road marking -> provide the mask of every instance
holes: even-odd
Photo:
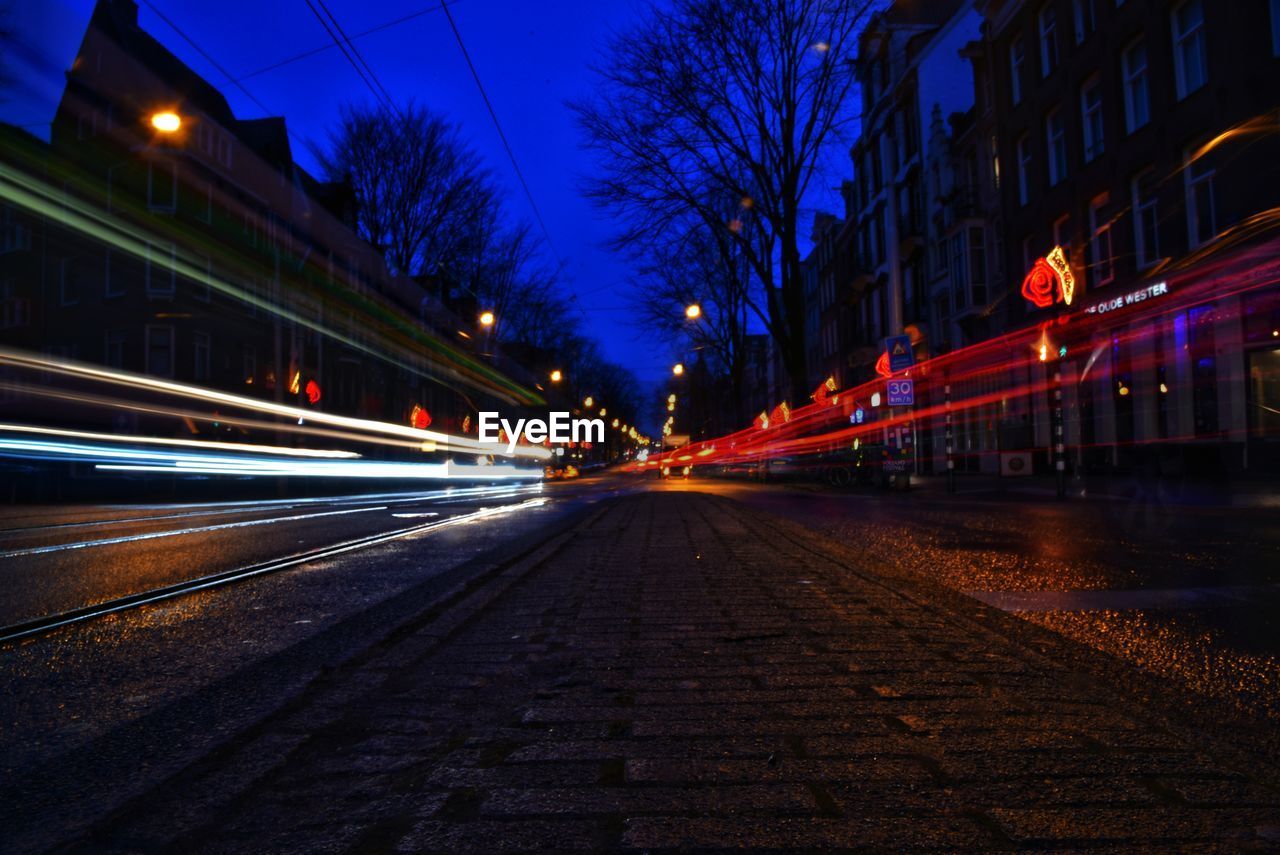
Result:
[[[1005,611],[1028,612],[1163,609],[1192,609],[1234,604],[1256,602],[1259,595],[1280,595],[1280,585],[1243,585],[1239,586],[1201,587],[1173,589],[1087,590],[1063,591],[963,591],[969,596]]]
[[[0,553],[0,558],[9,558],[88,548],[220,530],[255,526],[339,515],[347,515],[382,510],[386,510],[388,506],[381,506],[285,516],[265,519],[240,521],[228,523],[130,535],[95,540],[20,549]]]

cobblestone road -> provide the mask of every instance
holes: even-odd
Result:
[[[583,524],[472,591],[458,606],[425,618],[314,686],[292,705],[101,825],[83,848],[225,851],[494,851],[538,848],[655,850],[694,847],[965,849],[1003,848],[1264,851],[1280,845],[1280,792],[1272,765],[1252,751],[1274,732],[1222,726],[1223,733],[1182,717],[1149,679],[1123,669],[1111,676],[1101,656],[958,595],[876,576],[810,532],[719,498],[692,493],[652,493],[610,502]]]

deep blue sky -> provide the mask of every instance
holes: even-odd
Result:
[[[587,330],[601,342],[608,357],[631,368],[646,385],[666,377],[673,355],[668,348],[641,337],[627,324],[623,291],[629,271],[625,262],[602,247],[611,232],[608,219],[579,195],[580,177],[593,169],[564,100],[591,92],[591,62],[605,62],[610,33],[624,28],[644,10],[636,0],[452,0],[451,10],[561,257],[567,260],[564,281],[588,318]],[[241,81],[275,115],[285,116],[295,140],[323,140],[342,103],[373,98],[302,0],[220,0],[216,2],[150,1],[234,76],[241,77],[295,55],[328,46],[318,54]],[[454,121],[508,191],[508,212],[533,222],[531,212],[446,19],[434,0],[328,0],[328,5],[396,100],[416,100]],[[90,15],[93,0],[46,0],[12,6],[12,26],[48,62],[39,70],[17,64],[25,89],[11,103],[0,105],[0,117],[45,134],[63,81]],[[253,119],[263,111],[141,2],[139,24],[225,93],[237,116]],[[431,10],[393,27],[358,39],[355,34],[422,10]],[[304,167],[315,170],[311,153],[295,141],[294,156]]]

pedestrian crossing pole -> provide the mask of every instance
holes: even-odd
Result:
[[[947,493],[956,493],[954,450],[953,417],[951,402],[951,387],[949,383],[944,383],[945,436],[945,443],[947,478]]]
[[[1060,499],[1065,498],[1066,489],[1065,468],[1065,438],[1062,393],[1061,368],[1056,365],[1053,371],[1052,394],[1052,418],[1051,422],[1053,437],[1054,462],[1056,483],[1056,496]]]

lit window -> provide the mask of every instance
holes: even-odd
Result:
[[[1082,121],[1084,150],[1084,159],[1087,163],[1105,151],[1105,144],[1101,97],[1101,86],[1098,79],[1095,75],[1082,87],[1081,96]]]
[[[1028,135],[1024,135],[1017,140],[1018,174],[1019,183],[1018,185],[1019,203],[1023,206],[1028,204],[1029,199],[1031,152]]]
[[[1096,30],[1096,22],[1094,4],[1094,0],[1073,0],[1073,8],[1075,27],[1075,39],[1077,45],[1081,43]]]
[[[1186,187],[1186,204],[1188,223],[1189,247],[1195,248],[1213,239],[1216,233],[1214,194],[1214,170],[1204,157],[1193,160],[1189,151],[1184,172]]]
[[[1057,66],[1059,61],[1056,31],[1056,14],[1052,3],[1047,3],[1041,8],[1038,17],[1042,76],[1048,76]]]
[[[1139,39],[1126,48],[1122,55],[1122,68],[1124,80],[1124,90],[1126,129],[1129,133],[1148,124],[1150,116],[1148,85],[1148,68],[1145,42]]]
[[[1090,244],[1091,284],[1098,286],[1104,285],[1114,280],[1114,271],[1110,221],[1102,211],[1109,201],[1108,194],[1103,194],[1090,202],[1090,229],[1091,233]]]
[[[1171,12],[1177,96],[1180,100],[1204,86],[1207,81],[1207,63],[1202,0],[1185,0]]]
[[[173,327],[149,325],[145,329],[145,350],[146,360],[145,369],[146,373],[156,376],[169,377],[173,375],[173,356],[174,342]]]
[[[1023,70],[1025,63],[1025,45],[1022,37],[1019,33],[1010,43],[1010,54],[1011,98],[1012,104],[1016,105],[1020,103],[1022,99]]]
[[[1155,170],[1149,167],[1132,180],[1132,209],[1134,214],[1135,252],[1138,268],[1144,269],[1154,264],[1159,259],[1158,221]]]
[[[147,294],[151,296],[173,296],[175,289],[175,270],[176,262],[174,245],[148,243],[144,275]]]
[[[1049,185],[1054,186],[1066,177],[1067,169],[1067,151],[1065,137],[1065,125],[1060,108],[1054,108],[1046,118],[1046,135]]]

